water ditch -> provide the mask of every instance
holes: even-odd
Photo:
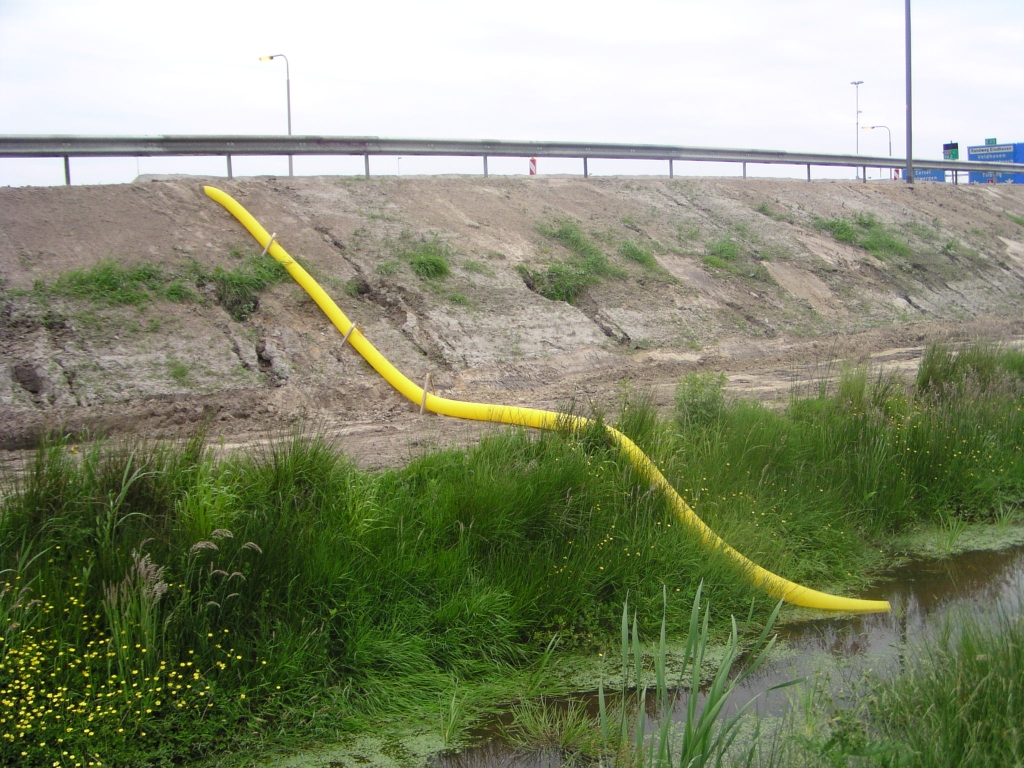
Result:
[[[868,672],[896,675],[909,660],[910,650],[956,625],[957,618],[968,615],[980,618],[1022,614],[1024,595],[1024,544],[1001,550],[966,552],[943,558],[913,558],[889,570],[861,597],[890,601],[892,613],[818,618],[796,621],[778,627],[780,649],[769,662],[739,685],[729,703],[732,710],[758,696],[753,706],[761,715],[771,718],[781,716],[791,706],[792,688],[762,694],[776,684],[803,677],[817,680],[838,701]],[[559,768],[563,761],[558,750],[519,751],[500,737],[501,722],[508,722],[507,714],[473,731],[473,746],[439,755],[430,761],[431,768]],[[592,715],[597,713],[597,695],[590,691],[571,698],[585,702]],[[687,697],[684,692],[676,701],[672,716],[677,720],[685,718]],[[653,702],[648,703],[648,716],[655,717]]]

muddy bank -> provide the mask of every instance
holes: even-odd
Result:
[[[613,408],[620,384],[651,388],[664,405],[680,375],[707,368],[727,372],[732,387],[771,399],[830,358],[911,360],[932,339],[1003,338],[1024,333],[1024,230],[1013,217],[1024,216],[1024,193],[1014,188],[722,179],[417,177],[396,179],[321,178],[218,180],[301,259],[375,344],[416,381],[430,377],[438,394],[461,399],[550,407],[569,399]],[[351,352],[299,288],[286,282],[268,287],[245,320],[225,311],[211,285],[193,285],[194,300],[176,303],[156,295],[131,307],[35,290],[109,259],[126,267],[151,264],[187,282],[198,268],[232,270],[259,250],[231,217],[202,193],[202,179],[176,179],[115,186],[0,189],[0,352],[0,448],[30,447],[47,430],[176,438],[205,422],[214,438],[241,445],[309,423],[338,435],[344,449],[366,468],[399,464],[423,446],[474,441],[480,428],[421,418]],[[573,252],[550,228],[567,220],[608,259],[612,271],[587,286],[574,305],[545,298],[523,278],[572,261]],[[450,267],[444,279],[422,279],[407,254],[424,243],[438,244]],[[874,252],[863,245],[869,231],[903,243],[894,253]],[[854,227],[855,243],[838,240],[821,222],[843,221]],[[624,255],[627,242],[648,255],[649,263]]]

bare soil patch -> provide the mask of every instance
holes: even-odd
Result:
[[[929,340],[1012,339],[1024,334],[1024,230],[1007,215],[1024,216],[1024,190],[1008,187],[729,179],[424,177],[363,179],[321,177],[242,179],[144,179],[126,186],[0,189],[0,446],[11,461],[50,430],[89,436],[128,434],[175,440],[205,422],[212,438],[226,447],[245,445],[305,426],[326,430],[363,467],[395,466],[429,446],[470,443],[491,427],[420,415],[356,356],[297,286],[287,282],[267,288],[251,316],[238,322],[218,303],[209,286],[196,286],[194,301],[179,304],[157,296],[136,306],[107,306],[35,289],[109,259],[123,266],[151,264],[186,281],[197,263],[228,270],[260,252],[246,232],[202,191],[203,182],[217,185],[237,198],[304,263],[343,309],[399,368],[448,397],[549,408],[571,401],[612,411],[624,386],[652,391],[659,405],[669,406],[676,381],[688,372],[710,369],[726,372],[730,388],[764,399],[778,399],[840,358],[910,369]],[[616,274],[590,283],[574,305],[531,292],[517,266],[540,272],[573,260],[571,249],[540,230],[569,220],[606,256]],[[903,256],[879,256],[858,244],[837,240],[820,226],[822,220],[875,221],[907,247]],[[418,278],[405,254],[423,242],[438,243],[451,268],[445,279]],[[625,241],[651,252],[658,266],[646,267],[619,253]]]

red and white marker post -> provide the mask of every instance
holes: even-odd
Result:
[[[529,175],[533,176],[537,175],[537,158],[532,156],[529,160]]]

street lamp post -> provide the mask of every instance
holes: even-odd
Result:
[[[856,139],[856,154],[859,155],[859,116],[862,112],[859,108],[859,86],[865,81],[852,81],[850,85],[854,85],[855,89],[856,119],[856,129],[855,133]],[[859,167],[856,172],[857,176],[855,177],[859,178]]]
[[[278,58],[284,59],[286,66],[286,88],[287,110],[287,118],[288,136],[292,135],[291,113],[290,102],[290,67],[287,57],[283,54],[277,54],[273,55],[259,57],[261,61],[269,61]],[[293,176],[293,156],[289,154],[288,156],[289,176]]]
[[[864,126],[863,128],[864,130],[885,129],[888,135],[888,155],[891,159],[892,155],[891,132],[888,126],[882,125],[877,125],[873,126]]]
[[[911,0],[905,0],[905,21],[906,101],[906,184],[914,184],[914,170],[912,152],[913,143],[912,138],[912,128],[913,124],[912,113],[912,72],[911,49]]]

